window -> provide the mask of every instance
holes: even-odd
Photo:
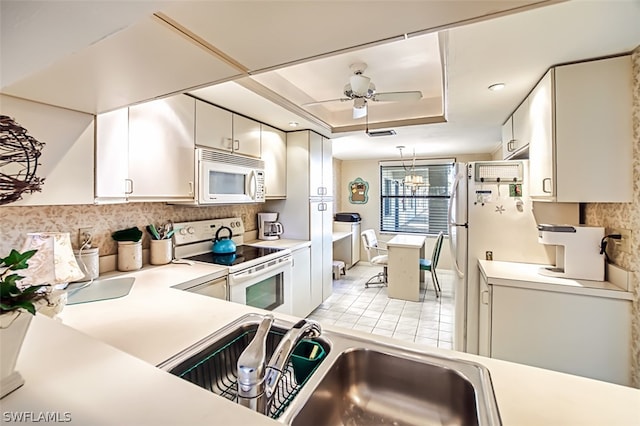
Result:
[[[436,234],[442,230],[447,235],[448,208],[452,178],[453,160],[442,160],[438,161],[416,160],[414,165],[410,162],[390,161],[380,163],[381,217],[380,231],[409,233]]]

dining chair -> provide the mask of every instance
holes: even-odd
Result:
[[[420,259],[420,271],[430,271],[436,295],[438,298],[441,292],[441,288],[437,277],[436,270],[441,250],[444,234],[441,230],[437,237],[432,254],[431,259]]]
[[[368,229],[361,232],[361,238],[366,251],[369,264],[383,266],[383,271],[378,273],[370,278],[365,284],[365,288],[368,288],[370,284],[379,284],[387,286],[387,277],[388,255],[386,249],[379,247],[376,235],[374,229]]]

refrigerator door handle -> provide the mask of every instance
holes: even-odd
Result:
[[[463,278],[464,274],[459,267],[451,231],[453,226],[462,226],[467,227],[467,224],[458,224],[454,222],[453,213],[453,205],[457,197],[462,196],[459,192],[461,178],[462,179],[466,178],[464,174],[460,172],[455,177],[452,186],[451,196],[449,200],[447,228],[448,228],[449,244],[450,252],[454,268],[459,278]]]

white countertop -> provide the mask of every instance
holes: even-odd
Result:
[[[633,294],[608,281],[600,281],[578,280],[546,276],[538,272],[540,268],[547,265],[498,261],[478,260],[478,264],[483,275],[487,277],[489,284],[534,289],[557,292],[579,294],[629,300],[633,300]]]
[[[260,310],[170,288],[173,285],[215,272],[212,265],[167,265],[147,268],[131,274],[136,280],[130,294],[124,298],[67,306],[61,315],[63,323],[38,316],[32,322],[17,367],[27,382],[23,387],[2,399],[2,412],[68,412],[74,424],[188,425],[211,424],[238,425],[266,425],[279,423],[248,410],[156,368],[159,363],[243,315]],[[400,345],[427,352],[473,360],[487,366],[490,371],[501,416],[505,425],[627,425],[640,423],[640,390],[516,364],[407,342]],[[296,318],[280,314],[275,315],[292,321]],[[375,336],[382,341],[392,341],[387,337]]]
[[[334,231],[332,234],[332,242],[336,242],[346,238],[349,237],[351,237],[353,233],[352,232]]]
[[[408,235],[400,234],[395,236],[390,240],[386,242],[387,247],[406,247],[419,248],[423,246],[425,242],[426,238],[425,236],[413,235]]]
[[[245,242],[245,244],[253,246],[268,247],[280,248],[285,249],[289,249],[293,251],[306,247],[310,247],[311,243],[312,242],[304,240],[284,239],[278,239],[276,240],[254,240],[249,242]]]

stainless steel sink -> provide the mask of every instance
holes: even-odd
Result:
[[[478,415],[477,395],[471,382],[457,370],[441,365],[418,361],[367,349],[354,349],[341,353],[292,422],[292,426],[328,425],[478,425]]]
[[[331,330],[323,330],[321,338],[317,339],[327,354],[323,361],[313,369],[310,375],[299,383],[290,364],[288,378],[282,381],[277,400],[282,402],[270,410],[269,415],[282,423],[294,426],[377,425],[501,425],[489,372],[485,367],[477,363],[418,350],[401,342],[394,344],[384,343]],[[240,318],[226,327],[163,363],[159,367],[234,401],[237,358],[251,340],[261,320],[261,315],[250,314]],[[276,319],[267,349],[271,351],[285,333],[294,324]]]

